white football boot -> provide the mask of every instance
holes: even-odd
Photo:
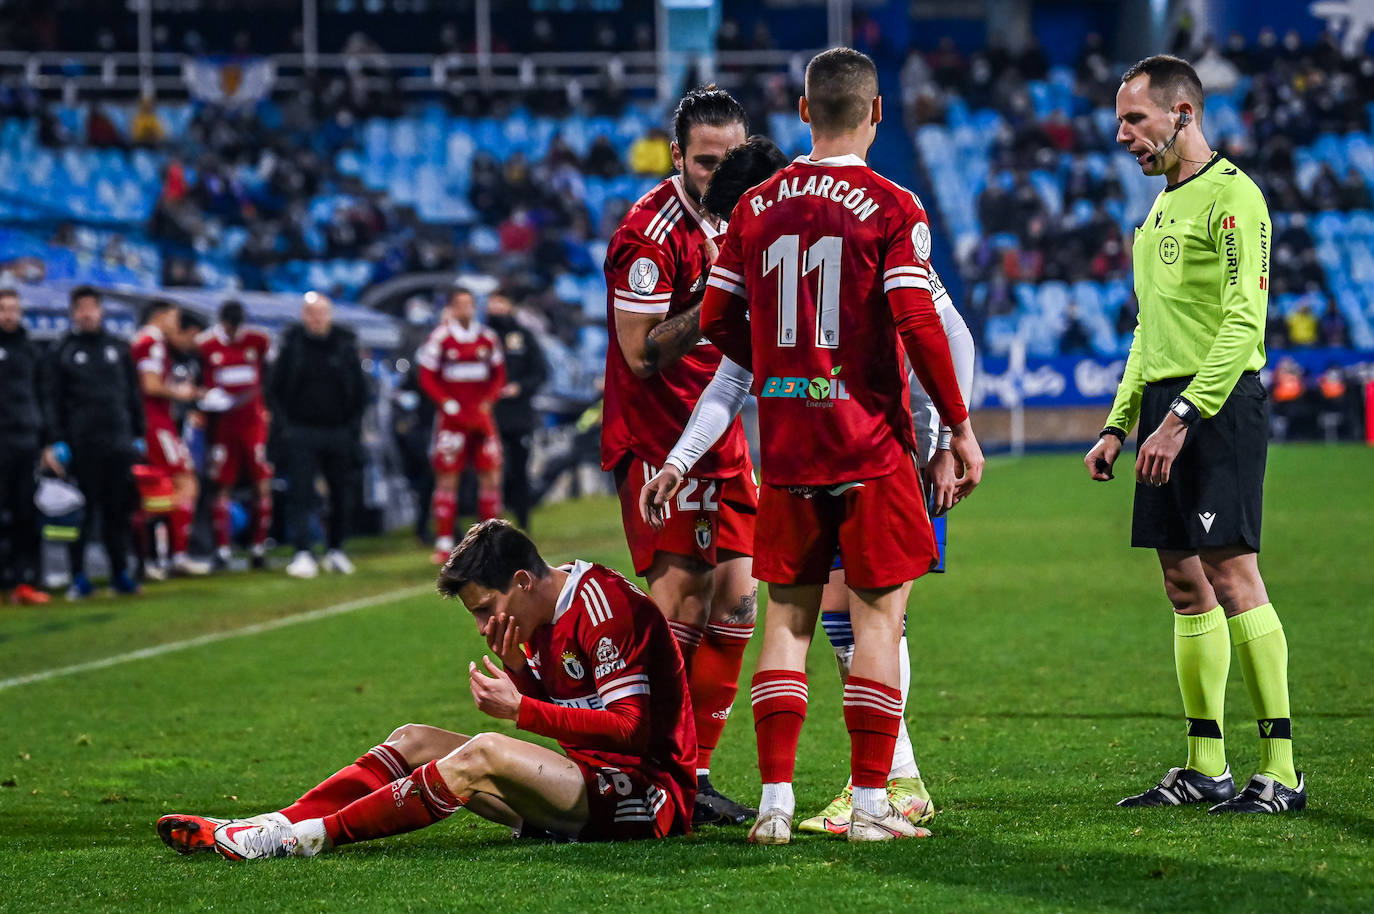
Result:
[[[295,578],[308,579],[316,577],[319,573],[319,566],[314,557],[309,551],[302,550],[297,552],[292,560],[285,569],[286,574]]]
[[[322,565],[325,571],[348,575],[353,574],[356,569],[352,562],[341,549],[331,549],[325,553]]]
[[[886,841],[901,838],[912,838],[929,837],[932,833],[927,829],[913,825],[900,810],[889,802],[887,810],[882,816],[872,816],[856,804],[853,808],[847,837],[850,842]]]

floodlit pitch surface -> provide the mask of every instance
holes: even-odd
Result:
[[[482,647],[461,607],[429,596],[427,554],[402,537],[356,544],[357,576],[298,582],[277,574],[244,574],[150,586],[147,597],[0,611],[0,911],[310,910],[659,911],[1098,910],[1374,910],[1374,688],[1374,622],[1374,452],[1358,447],[1292,446],[1271,450],[1262,568],[1289,635],[1296,757],[1310,779],[1310,810],[1290,817],[1214,818],[1199,808],[1121,811],[1114,801],[1146,787],[1185,756],[1181,712],[1172,663],[1171,626],[1153,554],[1128,549],[1130,483],[1090,484],[1075,454],[992,461],[983,488],[951,517],[951,573],[916,585],[910,617],[914,683],[908,714],[925,778],[941,810],[932,840],[861,847],[810,835],[785,848],[746,847],[743,829],[715,829],[658,844],[563,846],[509,840],[506,830],[461,813],[434,828],[315,859],[229,865],[211,854],[182,859],[160,844],[152,826],[173,810],[227,816],[278,808],[405,722],[427,722],[463,731],[512,728],[479,716],[468,695],[465,668]],[[821,808],[844,782],[848,752],[831,652],[819,636],[811,657],[811,704],[797,776],[799,815]],[[596,499],[540,511],[534,527],[550,561],[579,557],[628,566],[614,501]],[[716,784],[745,800],[759,795],[750,713],[744,698],[716,756]],[[1226,717],[1229,758],[1239,778],[1248,777],[1257,756],[1255,729],[1238,668],[1233,668]],[[129,658],[129,652],[175,642],[180,646]],[[272,620],[327,609],[283,626]]]

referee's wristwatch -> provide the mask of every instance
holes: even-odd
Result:
[[[1192,427],[1200,417],[1200,413],[1196,406],[1182,396],[1178,396],[1171,403],[1168,410],[1181,420],[1186,427]]]

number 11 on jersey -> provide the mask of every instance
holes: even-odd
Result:
[[[763,276],[778,269],[778,346],[785,348],[796,347],[798,332],[798,283],[811,273],[819,272],[814,344],[817,348],[834,349],[839,346],[839,317],[843,239],[838,236],[823,236],[807,249],[799,269],[800,235],[786,234],[780,236],[764,250]]]

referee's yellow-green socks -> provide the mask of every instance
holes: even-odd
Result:
[[[1229,618],[1229,629],[1258,721],[1261,755],[1259,773],[1273,778],[1289,787],[1296,787],[1298,782],[1292,756],[1291,728],[1287,671],[1288,653],[1286,639],[1281,623],[1270,602]]]
[[[1218,606],[1207,612],[1197,615],[1175,614],[1174,648],[1177,674],[1188,724],[1188,756],[1187,767],[1214,778],[1226,770],[1223,725],[1226,684],[1230,665],[1230,640],[1227,636],[1223,608]]]

